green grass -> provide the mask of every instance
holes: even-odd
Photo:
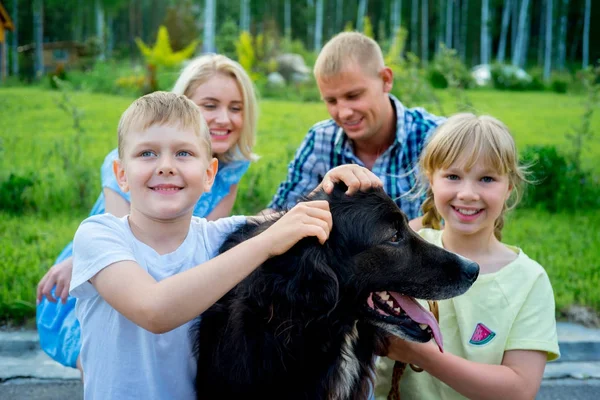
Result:
[[[99,168],[106,153],[116,146],[116,127],[121,114],[134,98],[98,94],[72,93],[72,100],[84,113],[82,122],[85,132],[81,148],[84,157],[79,166],[88,173],[85,184],[89,187],[82,202],[77,200],[78,189],[63,168],[63,159],[74,141],[73,119],[57,106],[59,93],[33,88],[7,88],[0,91],[0,183],[11,173],[35,178],[36,184],[24,191],[22,198],[33,203],[32,210],[21,216],[0,212],[0,281],[4,283],[0,289],[0,320],[9,319],[19,320],[35,314],[35,288],[38,281],[73,234],[100,192]],[[600,309],[599,271],[600,245],[596,227],[600,225],[599,212],[549,214],[534,210],[518,210],[508,221],[505,240],[522,248],[547,269],[554,287],[558,310],[574,302]],[[241,182],[234,213],[254,213],[265,207],[287,170],[287,165],[311,124],[329,117],[322,103],[299,103],[262,100],[260,106],[260,120],[256,153],[261,156]],[[503,120],[512,131],[520,147],[530,144],[554,144],[563,150],[567,144],[564,133],[579,122],[582,98],[550,93],[518,93],[474,91],[468,95],[478,111],[491,114]],[[600,167],[594,160],[600,155],[600,140],[585,147],[584,162],[598,174]],[[446,112],[453,112],[453,101],[440,91]],[[600,132],[600,115],[596,114],[592,128]]]

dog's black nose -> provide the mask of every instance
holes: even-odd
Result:
[[[471,261],[466,264],[462,269],[462,273],[465,279],[469,280],[469,281],[473,282],[477,279],[479,272],[479,265],[476,263]]]

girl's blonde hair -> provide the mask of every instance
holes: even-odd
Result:
[[[498,120],[490,116],[479,116],[469,113],[462,113],[452,116],[437,128],[424,148],[419,161],[419,168],[421,175],[421,186],[426,188],[426,199],[422,205],[423,215],[422,226],[440,229],[441,217],[435,206],[432,189],[427,185],[436,170],[449,168],[457,161],[469,171],[479,159],[483,159],[486,165],[492,168],[502,175],[508,175],[509,184],[512,189],[511,195],[504,205],[502,213],[495,222],[494,234],[500,241],[505,212],[515,207],[521,198],[523,185],[527,182],[526,175],[526,168],[519,165],[518,154],[514,140],[506,126]]]
[[[244,159],[253,161],[258,158],[252,151],[255,144],[258,114],[258,105],[254,87],[249,76],[240,64],[223,55],[215,54],[201,55],[194,59],[183,69],[172,90],[175,94],[182,94],[189,98],[193,96],[195,90],[201,85],[217,74],[222,74],[235,80],[242,95],[243,105],[243,122],[239,140],[235,145],[223,154],[217,155],[219,161],[227,162]]]

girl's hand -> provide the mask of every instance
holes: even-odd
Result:
[[[371,188],[383,187],[383,184],[379,178],[372,172],[368,169],[355,164],[346,164],[334,168],[327,172],[319,186],[314,190],[316,190],[322,187],[328,195],[333,190],[334,184],[341,181],[348,187],[346,194],[351,195],[359,191],[365,191]]]
[[[67,301],[73,266],[73,258],[70,257],[51,267],[40,281],[38,284],[36,296],[37,303],[41,302],[43,295],[51,302],[56,302],[61,298],[63,305]],[[55,294],[56,298],[52,296],[51,290],[56,286]]]
[[[303,202],[297,204],[270,227],[260,235],[265,238],[269,251],[269,257],[282,254],[303,238],[310,236],[316,236],[321,244],[324,244],[328,237],[332,227],[332,217],[329,208],[329,202],[322,200],[317,201]]]
[[[440,353],[440,351],[435,341],[431,340],[425,343],[419,343],[406,340],[394,336],[388,337],[387,357],[393,360],[402,362],[408,364],[412,364],[418,366],[425,356],[434,352]]]

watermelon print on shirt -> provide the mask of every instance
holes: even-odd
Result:
[[[482,323],[478,323],[476,326],[472,336],[468,343],[475,345],[484,345],[490,342],[496,335],[492,330],[487,327]]]

